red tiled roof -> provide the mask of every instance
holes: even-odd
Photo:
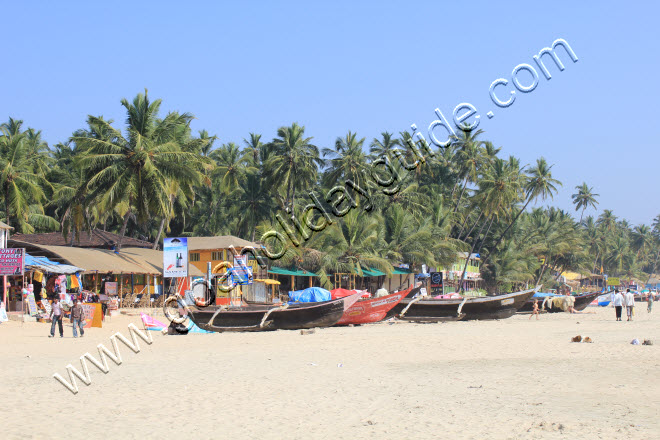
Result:
[[[91,234],[87,231],[80,233],[79,241],[74,238],[73,247],[110,249],[114,245],[119,242],[120,235],[110,232],[94,229]],[[29,234],[14,234],[10,237],[10,241],[12,240],[39,245],[64,246],[69,246],[71,242],[71,235],[66,241],[61,232],[51,232],[53,233]],[[122,241],[122,247],[152,248],[152,243],[145,241],[125,236]]]

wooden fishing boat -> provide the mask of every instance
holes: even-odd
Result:
[[[347,309],[358,300],[360,294],[357,294],[335,300],[312,303],[287,303],[280,305],[258,305],[252,304],[229,308],[222,306],[211,306],[203,307],[192,305],[187,305],[188,316],[197,326],[205,330],[217,332],[242,331],[262,331],[284,329],[301,329],[332,326],[337,323]],[[164,307],[166,308],[171,301],[168,297]]]
[[[602,294],[602,291],[597,291],[595,292],[591,292],[585,293],[581,295],[575,296],[575,300],[574,309],[577,311],[581,311],[585,309],[592,301]]]
[[[346,310],[341,318],[336,325],[363,324],[377,322],[383,320],[389,311],[394,307],[405,297],[409,294],[412,288],[381,297],[366,299],[362,299],[354,303],[351,307]]]
[[[538,289],[531,289],[503,295],[471,298],[467,297],[458,299],[436,299],[425,297],[405,298],[392,309],[393,315],[405,320],[423,322],[430,322],[468,320],[504,319],[513,315]]]
[[[563,308],[554,306],[551,301],[552,298],[561,298],[561,296],[548,296],[546,297],[540,297],[530,298],[519,311],[519,313],[530,313],[532,312],[534,300],[538,301],[539,308],[540,312],[544,310],[549,313],[555,313],[564,312]],[[582,311],[595,299],[603,293],[599,291],[597,292],[590,292],[575,296],[574,297],[575,301],[574,308],[577,311]]]

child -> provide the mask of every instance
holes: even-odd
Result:
[[[533,304],[533,308],[532,313],[529,318],[530,320],[532,316],[536,315],[536,318],[538,321],[539,317],[539,310],[538,301],[539,300],[535,299]]]

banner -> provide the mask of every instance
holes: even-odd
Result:
[[[163,266],[163,274],[165,278],[184,278],[188,276],[188,255],[187,238],[183,237],[184,238],[165,238],[163,246],[163,257],[164,261]]]
[[[234,284],[245,285],[253,284],[252,268],[247,266],[247,255],[234,255],[234,259],[232,271],[232,280]]]
[[[17,275],[24,275],[24,263],[25,249],[21,248],[0,248],[0,276]]]
[[[608,278],[607,283],[608,286],[619,286],[620,284],[620,279],[617,277],[610,277],[612,278]]]
[[[102,326],[102,309],[101,304],[97,303],[86,303],[82,305],[84,313],[85,323],[84,328],[96,327],[101,328]]]

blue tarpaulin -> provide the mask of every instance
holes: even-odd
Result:
[[[290,302],[302,302],[306,303],[311,302],[318,302],[327,301],[331,300],[331,292],[325,289],[318,287],[311,287],[306,289],[298,291],[289,291],[289,298]]]
[[[73,274],[84,271],[84,269],[74,266],[53,261],[45,257],[35,257],[25,253],[25,266],[32,269],[36,269],[47,273],[66,274]]]

